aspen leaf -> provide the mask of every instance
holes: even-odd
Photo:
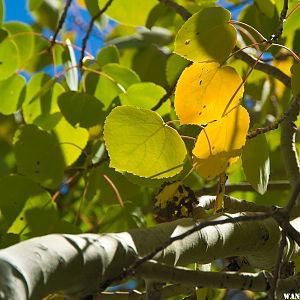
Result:
[[[4,80],[13,75],[16,71],[19,65],[20,59],[19,52],[16,45],[13,41],[8,38],[5,39],[5,40],[0,43],[0,80]]]
[[[247,141],[243,150],[242,157],[243,168],[248,181],[252,186],[258,193],[263,194],[266,192],[268,184],[270,172],[270,160],[269,156],[268,145],[265,135],[261,134],[254,138]]]
[[[143,177],[150,178],[163,178],[170,177],[177,174],[183,169],[183,165],[186,155],[186,149],[184,143],[176,130],[166,125],[161,117],[155,112],[148,110],[130,106],[121,106],[115,108],[106,119],[104,129],[104,137],[108,153],[110,157],[110,166],[120,172],[128,172]]]
[[[65,166],[63,157],[58,143],[54,136],[45,131],[39,129],[33,125],[25,125],[16,132],[14,139],[14,150],[18,168],[18,172],[30,178],[45,187],[50,188],[57,188],[63,179]]]
[[[13,175],[3,176],[0,180],[0,186],[3,197],[1,200],[0,209],[0,223],[1,237],[3,232],[13,233],[22,235],[26,234],[35,235],[40,235],[49,233],[57,218],[56,204],[51,199],[51,195],[38,184],[27,177],[15,174]]]
[[[300,65],[298,62],[291,67],[291,71],[292,75],[291,78],[291,84],[293,95],[296,96],[300,93],[300,86],[299,82],[300,78]]]
[[[144,1],[138,0],[129,0],[131,1],[123,0],[117,0],[112,2],[112,3],[109,7],[106,12],[110,17],[118,21],[118,22],[130,25],[145,25],[148,15],[153,7],[157,4],[157,0],[148,0]],[[103,8],[107,0],[98,0],[99,7]]]
[[[66,166],[73,164],[79,157],[81,155],[82,151],[86,146],[88,141],[89,135],[88,131],[84,128],[78,127],[74,127],[68,122],[67,122],[65,118],[62,118],[53,130],[57,140],[59,142],[63,158]]]
[[[249,115],[245,108],[239,106],[217,121],[209,124],[200,132],[193,150],[195,170],[202,176],[208,179],[212,179],[224,172],[229,165],[235,162],[241,153],[246,140],[246,136],[249,126]]]
[[[207,124],[215,120],[219,120],[225,112],[228,112],[239,104],[239,100],[242,96],[244,90],[243,86],[238,89],[242,82],[241,78],[233,68],[228,66],[222,67],[217,63],[195,63],[184,70],[178,81],[175,93],[175,110],[180,120],[181,124]]]
[[[205,62],[214,61],[223,62],[230,54],[236,43],[237,36],[236,31],[233,26],[229,23],[231,15],[229,11],[221,7],[210,7],[202,10],[194,15],[186,21],[177,34],[175,42],[175,53],[182,56],[187,59],[196,62]]]

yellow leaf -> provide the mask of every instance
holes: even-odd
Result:
[[[224,115],[239,104],[239,100],[242,96],[244,90],[241,79],[235,70],[228,66],[222,67],[217,63],[213,62],[211,63],[195,63],[184,70],[178,81],[175,93],[175,110],[180,120],[181,124],[207,124],[215,120],[219,120]]]
[[[245,142],[249,126],[249,115],[246,109],[239,105],[239,106],[231,111],[218,121],[209,124],[200,132],[193,150],[194,160],[194,168],[199,174],[207,179],[211,179],[219,175],[226,170],[228,166],[236,161],[240,155]]]

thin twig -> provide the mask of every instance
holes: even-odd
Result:
[[[104,179],[106,180],[112,189],[116,196],[119,203],[122,208],[124,208],[125,207],[124,202],[120,193],[118,189],[112,180],[105,174],[103,174]]]
[[[169,90],[167,92],[159,101],[151,110],[155,111],[159,109],[167,100],[171,97],[175,90],[177,81],[169,88]]]
[[[103,13],[109,8],[113,1],[114,0],[108,0],[107,2],[101,10],[94,16],[92,18],[90,22],[86,33],[82,41],[81,57],[80,60],[79,64],[80,68],[82,67],[83,63],[84,55],[87,44],[87,42],[91,33],[95,21],[102,16]]]
[[[59,32],[62,28],[66,18],[68,10],[71,4],[72,0],[67,0],[67,1],[62,14],[59,21],[58,25],[54,34],[52,38],[50,48],[52,48],[56,42],[56,39],[59,33]]]

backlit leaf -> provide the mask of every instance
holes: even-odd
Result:
[[[195,63],[185,69],[178,81],[175,93],[175,110],[180,120],[181,124],[206,124],[215,120],[219,120],[223,114],[225,114],[238,105],[244,90],[243,86],[239,87],[243,81],[232,67],[220,67],[218,63]]]
[[[178,79],[180,75],[187,66],[188,66],[190,62],[179,55],[173,54],[168,58],[166,68],[166,75],[169,86],[170,85],[174,84]]]
[[[15,73],[17,69],[19,66],[20,59],[19,52],[15,43],[15,42],[7,38],[1,42],[0,45],[0,80],[2,80],[6,79]]]
[[[94,126],[103,122],[104,120],[103,104],[94,97],[88,94],[71,91],[61,94],[58,99],[58,104],[62,113],[66,119],[70,124],[74,126],[78,124],[81,128],[82,127],[88,128]]]
[[[113,80],[120,85],[125,89],[126,89],[131,85],[135,83],[140,82],[140,79],[136,73],[132,70],[126,67],[119,64],[113,63],[109,63],[102,67],[103,72]]]
[[[113,45],[111,45],[100,49],[100,50],[97,56],[97,63],[101,66],[103,66],[109,63],[119,63],[119,57],[120,55],[117,47]]]
[[[62,181],[64,174],[64,162],[59,145],[53,136],[45,131],[39,130],[35,125],[26,125],[17,131],[14,140],[14,150],[18,167],[18,171],[23,174],[44,186],[50,188],[56,188]]]
[[[131,85],[128,89],[126,93],[120,95],[121,103],[124,105],[133,105],[141,108],[150,109],[156,105],[159,101],[166,93],[165,89],[160,86],[150,82],[141,82],[143,83],[138,83]],[[171,108],[169,103],[165,102],[162,106],[158,111],[161,115],[167,114]]]
[[[256,191],[263,195],[266,192],[269,179],[270,171],[270,160],[269,156],[268,145],[265,135],[261,134],[254,138],[247,140],[244,148],[242,154],[242,160],[244,172],[248,181]]]
[[[27,124],[34,124],[41,127],[46,130],[50,130],[58,123],[62,116],[58,106],[57,101],[58,96],[64,92],[64,90],[61,84],[57,83],[48,75],[44,73],[39,73],[33,76],[32,76],[27,86],[26,95],[25,101],[22,106],[23,110],[23,115],[24,119]]]
[[[40,5],[42,4],[43,0],[29,0],[29,10],[32,11],[33,11],[39,8]]]
[[[148,15],[152,8],[157,4],[157,0],[146,0],[148,1],[132,0],[128,1],[126,0],[114,0],[108,9],[107,14],[111,17],[115,19],[119,22],[130,25],[145,25]],[[98,0],[100,8],[104,8],[103,7],[108,0]]]
[[[34,39],[33,32],[32,28],[28,25],[24,23],[18,22],[7,22],[9,23],[5,23],[3,27],[10,33],[12,39],[15,43],[18,49],[18,51],[20,58],[20,67],[33,55],[34,43]]]
[[[209,124],[200,132],[193,150],[195,170],[205,178],[210,180],[224,172],[229,165],[237,160],[241,153],[246,140],[246,136],[249,126],[249,115],[245,108],[239,106],[219,120]]]
[[[40,235],[49,233],[51,228],[55,223],[57,219],[57,214],[55,205],[51,198],[50,194],[41,188],[38,184],[26,177],[18,175],[11,175],[0,178],[0,187],[3,197],[0,204],[0,228],[1,232],[5,231],[9,233],[21,234]]]
[[[1,95],[0,108],[0,113],[7,115],[15,113],[20,107],[23,101],[24,101],[25,91],[24,86],[25,88],[25,79],[21,75],[15,74],[5,80],[0,81],[0,91]]]
[[[195,62],[202,62],[217,61],[221,63],[229,56],[236,43],[237,36],[236,31],[233,26],[229,23],[231,15],[229,11],[221,7],[210,7],[204,9],[197,13],[187,20],[177,34],[175,44],[175,53],[184,57],[185,58]]]
[[[103,110],[107,111],[114,103],[114,99],[116,99],[118,95],[124,92],[124,88],[117,83],[116,81],[111,78],[107,77],[104,75],[99,75],[94,73],[90,73],[85,77],[85,81],[86,91],[87,93],[93,95],[104,105]]]
[[[88,141],[89,135],[88,131],[84,128],[75,128],[71,125],[70,125],[63,117],[53,130],[54,134],[55,134],[60,146],[66,167],[72,164],[78,159],[86,145]]]
[[[186,154],[186,149],[184,143],[176,130],[166,125],[158,114],[152,111],[129,106],[121,106],[114,109],[107,118],[104,127],[104,136],[106,145],[110,158],[110,166],[121,172],[128,172],[143,177],[161,178],[170,177],[178,173],[182,170],[184,161]]]

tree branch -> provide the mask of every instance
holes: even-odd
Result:
[[[122,269],[131,267],[137,256],[145,257],[146,253],[151,253],[171,237],[174,242],[164,249],[156,254],[155,259],[170,265],[183,265],[191,263],[208,263],[218,258],[234,256],[245,256],[252,266],[267,269],[272,268],[275,263],[276,253],[274,249],[278,244],[280,233],[278,223],[271,218],[258,221],[267,215],[250,215],[238,214],[234,215],[227,214],[216,216],[200,224],[189,218],[181,219],[173,222],[160,224],[152,228],[138,229],[122,233],[101,235],[93,234],[71,235],[50,235],[31,239],[17,244],[8,248],[0,250],[0,290],[6,295],[6,299],[41,299],[48,294],[59,291],[71,297],[81,297],[94,293],[99,289],[99,285],[103,286],[122,273]],[[299,248],[290,238],[289,243],[289,252],[294,256],[299,254]],[[300,218],[291,222],[296,230],[300,230]],[[199,227],[199,231],[195,231],[195,225]],[[252,222],[242,222],[246,220],[255,220]],[[210,227],[204,228],[209,223]]]
[[[68,10],[71,4],[72,0],[67,0],[67,1],[64,8],[63,12],[61,16],[56,30],[51,40],[51,44],[50,47],[51,49],[54,45],[56,41],[57,35],[58,37],[59,32],[62,28],[66,18]]]
[[[255,65],[254,69],[261,71],[271,76],[272,76],[282,82],[286,87],[291,88],[291,80],[289,76],[284,73],[279,69],[269,64],[268,64],[261,61]],[[242,51],[236,46],[233,51],[236,52],[235,57],[243,61],[249,65],[249,66],[253,66],[257,59],[247,54],[246,52]]]
[[[112,4],[113,0],[108,0],[107,2],[102,9],[100,9],[98,13],[94,16],[92,18],[90,22],[86,33],[82,41],[81,57],[80,60],[79,64],[80,68],[82,68],[84,56],[85,51],[87,44],[87,42],[91,33],[95,21],[102,16],[105,12],[110,6]]]
[[[294,122],[296,121],[300,110],[299,99],[300,101],[300,96],[298,95],[291,104],[289,110],[288,108],[288,113],[281,124],[281,149],[284,166],[286,170],[287,176],[289,180],[291,185],[294,186],[299,176],[300,172],[299,161],[297,152],[295,144],[295,140],[297,128]]]
[[[251,185],[252,184],[250,184],[246,182],[241,182],[243,183],[226,185],[226,193],[230,193],[238,191],[254,191]],[[270,181],[268,185],[268,191],[285,190],[286,190],[290,189],[290,185],[288,181],[283,180],[280,180],[276,181]],[[196,192],[196,196],[208,195],[215,192],[217,188],[215,184],[214,186],[210,187],[204,187],[199,190]]]

